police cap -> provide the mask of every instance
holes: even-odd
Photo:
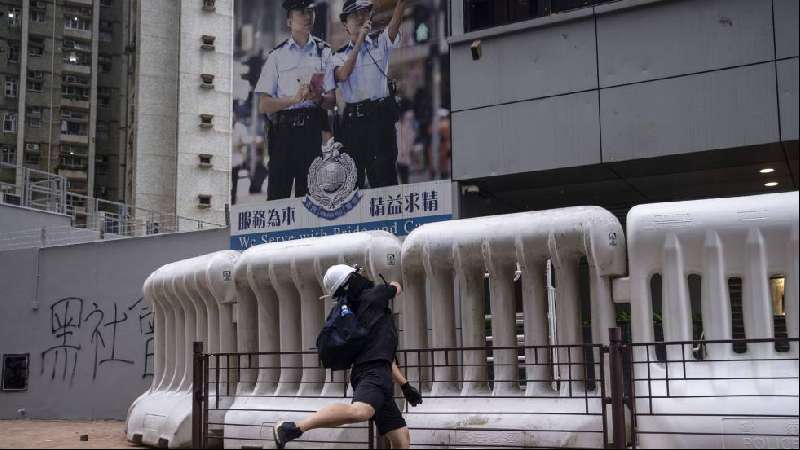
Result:
[[[314,8],[315,4],[314,0],[284,0],[282,6],[285,10],[290,11],[295,9],[299,9]]]
[[[371,0],[345,0],[344,5],[343,3],[342,11],[340,15],[340,19],[342,22],[346,22],[347,16],[357,11],[364,9],[373,9],[373,4]]]

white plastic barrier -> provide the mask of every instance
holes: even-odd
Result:
[[[236,296],[231,273],[240,253],[236,251],[221,251],[215,253],[168,264],[155,271],[146,281],[143,288],[145,300],[152,308],[154,316],[154,376],[150,389],[139,397],[130,407],[127,422],[127,438],[132,442],[154,446],[174,448],[185,447],[191,444],[192,376],[192,344],[196,341],[204,341],[204,350],[215,352],[236,352],[234,338],[235,332],[232,320],[232,304]],[[210,414],[210,420],[221,423],[222,414]],[[209,393],[211,401],[216,401],[216,394],[212,388]]]
[[[402,301],[406,348],[484,347],[487,343],[484,328],[484,276],[489,275],[492,347],[517,347],[514,278],[521,275],[524,346],[548,346],[548,319],[545,269],[550,259],[555,272],[557,295],[556,319],[559,345],[583,345],[579,298],[579,261],[584,256],[588,265],[593,343],[607,343],[608,328],[615,324],[611,296],[611,277],[625,274],[625,242],[619,221],[603,208],[579,207],[443,222],[423,226],[411,233],[403,244],[404,295]],[[411,368],[406,375],[413,384],[423,383],[427,395],[437,397],[409,411],[406,418],[412,430],[412,443],[426,445],[478,446],[494,442],[522,446],[603,446],[603,434],[585,431],[602,430],[601,417],[584,413],[599,414],[602,407],[599,399],[585,400],[581,349],[559,348],[558,360],[566,365],[560,367],[565,379],[570,372],[573,381],[562,382],[560,392],[552,389],[553,369],[546,363],[548,356],[529,347],[521,361],[527,361],[525,378],[531,380],[524,391],[520,388],[517,349],[493,351],[494,387],[489,391],[486,351],[435,352],[433,373],[426,374]],[[481,434],[481,427],[531,431]],[[405,364],[414,367],[419,363],[412,352]],[[479,425],[475,431],[468,431],[469,425]],[[560,433],[541,430],[566,430]],[[432,361],[421,361],[423,367]]]
[[[230,449],[245,446],[272,446],[272,425],[279,420],[296,420],[330,403],[347,402],[344,373],[327,374],[320,367],[315,354],[303,355],[290,352],[311,352],[332,302],[319,299],[323,295],[322,278],[328,267],[337,263],[358,264],[365,269],[365,274],[376,280],[381,273],[387,279],[400,279],[400,242],[394,235],[380,231],[374,231],[259,245],[245,251],[237,263],[234,272],[238,301],[238,351],[242,353],[269,352],[285,354],[239,358],[240,375],[236,399],[225,417],[225,446]],[[320,446],[322,442],[337,442],[345,448],[363,447],[368,440],[364,423],[350,428],[316,430],[305,434],[303,439],[314,441],[313,447]]]
[[[740,277],[742,285],[741,303],[745,333],[748,339],[775,338],[769,279],[775,276],[785,277],[785,318],[789,337],[798,338],[798,192],[747,197],[642,205],[631,209],[627,218],[630,277],[616,281],[614,290],[617,301],[631,301],[633,342],[654,342],[655,338],[653,319],[654,309],[651,281],[656,274],[662,275],[661,304],[664,341],[689,341],[693,340],[692,305],[687,279],[691,275],[701,277],[700,310],[705,341],[732,339],[732,314],[728,280]],[[669,345],[666,350],[666,362],[660,361],[654,346],[635,348],[634,360],[650,364],[635,364],[637,396],[654,396],[638,399],[636,408],[639,413],[655,414],[638,417],[640,447],[718,448],[765,444],[786,444],[781,438],[764,438],[764,434],[797,434],[798,350],[795,342],[786,353],[777,353],[774,343],[748,343],[745,353],[734,353],[731,343],[708,344],[700,347],[704,354],[702,361],[690,345]],[[747,419],[747,415],[794,415],[794,419]],[[746,417],[735,418],[713,417],[714,413],[735,413]],[[792,445],[797,448],[796,435]]]

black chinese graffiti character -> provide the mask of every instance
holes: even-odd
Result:
[[[139,305],[138,317],[139,321],[140,334],[145,337],[144,366],[142,377],[143,378],[154,375],[152,369],[154,353],[153,347],[154,337],[154,318],[153,313],[150,307],[145,305],[139,306],[143,299],[141,298],[127,309],[132,312]]]
[[[96,379],[98,366],[98,357],[101,345],[104,349],[106,345],[100,330],[101,325],[105,315],[95,302],[92,303],[94,309],[83,319],[88,323],[93,317],[96,317],[96,321],[90,339],[90,343],[93,343],[95,347],[94,355],[93,374],[92,379]]]
[[[59,364],[59,355],[63,356],[62,380],[66,380],[70,359],[72,360],[72,368],[70,376],[70,383],[74,378],[76,371],[78,353],[82,347],[72,342],[73,336],[82,326],[83,299],[74,297],[67,297],[57,301],[50,306],[51,335],[57,339],[59,343],[47,349],[41,353],[42,365],[41,373],[45,372],[46,358],[49,354],[53,354],[53,361],[51,379],[55,379]]]
[[[116,340],[117,328],[120,323],[127,321],[128,315],[123,310],[121,319],[118,316],[118,311],[116,301],[114,304],[114,318],[102,326],[112,328],[111,337],[111,353],[110,357],[100,361],[100,365],[109,362],[118,362],[133,365],[134,361],[116,358]]]

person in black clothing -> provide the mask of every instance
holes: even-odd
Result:
[[[354,393],[352,403],[330,405],[298,422],[280,422],[274,427],[273,435],[278,448],[284,448],[287,442],[298,438],[305,432],[316,428],[335,427],[352,423],[364,422],[374,418],[380,435],[386,436],[391,443],[391,448],[409,448],[410,438],[406,423],[393,398],[393,383],[399,384],[407,401],[414,407],[423,401],[419,391],[408,383],[394,361],[399,339],[388,302],[402,292],[400,282],[382,283],[376,284],[360,274],[358,270],[344,265],[335,265],[328,270],[325,277],[326,289],[336,298],[346,295],[351,309],[361,323],[374,323],[369,334],[368,344],[356,358],[351,371],[350,378]]]

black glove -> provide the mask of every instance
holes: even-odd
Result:
[[[414,387],[408,382],[401,386],[401,389],[406,400],[410,403],[412,407],[423,403],[423,399],[421,393]]]

